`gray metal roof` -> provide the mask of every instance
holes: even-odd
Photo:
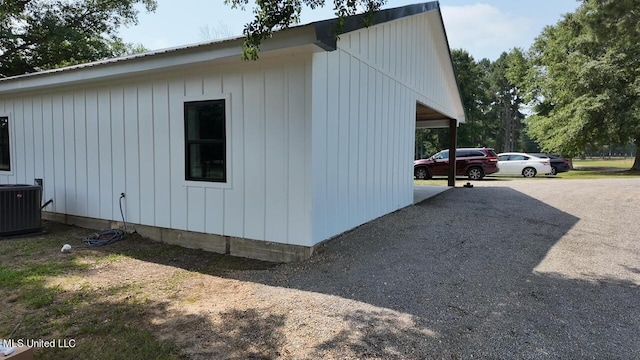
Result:
[[[106,65],[171,54],[186,53],[191,51],[206,50],[235,45],[241,46],[244,36],[238,36],[229,38],[192,44],[113,58],[109,58],[97,61],[71,66],[31,73],[0,79],[0,83],[54,74],[89,68],[93,68]],[[315,30],[315,39],[311,42],[328,52],[336,49],[337,35],[346,33],[366,27],[364,14],[347,17],[341,30],[336,33],[336,23],[338,19],[329,19],[291,27],[287,29],[280,30],[274,33],[284,33],[298,29],[309,27]],[[439,9],[438,1],[424,3],[415,4],[389,9],[381,10],[375,13],[372,19],[371,26],[405,17]],[[238,49],[238,58],[241,53]]]

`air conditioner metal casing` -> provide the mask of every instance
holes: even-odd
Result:
[[[32,233],[42,231],[41,210],[42,188],[36,185],[10,184],[12,185],[0,185],[0,237],[6,237]]]

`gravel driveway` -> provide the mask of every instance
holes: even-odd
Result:
[[[491,180],[476,182],[474,188],[457,188],[362,226],[327,243],[307,262],[282,265],[270,270],[239,272],[222,279],[225,290],[211,294],[211,304],[192,309],[193,315],[166,326],[175,330],[199,328],[200,332],[182,342],[190,358],[303,358],[458,359],[481,358],[506,359],[640,359],[640,179],[570,180],[546,179],[509,181]]]

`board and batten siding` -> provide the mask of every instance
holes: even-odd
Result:
[[[0,173],[0,184],[33,183],[35,178],[44,178],[43,200],[54,199],[47,211],[85,217],[120,221],[119,196],[123,191],[126,195],[123,204],[127,222],[144,225],[300,245],[311,246],[311,224],[310,165],[308,160],[311,150],[311,58],[307,56],[270,62],[266,61],[221,66],[209,65],[194,69],[168,72],[161,75],[135,77],[125,81],[101,83],[90,86],[57,88],[34,94],[0,97],[0,114],[10,115],[12,171]],[[191,99],[222,98],[228,99],[228,184],[185,182],[184,118],[183,103]]]
[[[453,70],[447,41],[443,31],[439,13],[434,11],[406,17],[367,28],[341,35],[337,47],[365,64],[380,71],[384,75],[395,80],[415,93],[416,100],[437,111],[454,119],[464,119],[463,109],[456,105],[461,101]]]
[[[438,12],[430,12],[407,17],[340,35],[336,51],[314,54],[313,61],[312,155],[313,243],[319,242],[413,203],[413,165],[417,101],[453,118],[463,118],[455,106],[459,96],[450,62],[446,40],[434,26],[442,26]]]

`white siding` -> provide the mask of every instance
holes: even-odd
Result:
[[[103,83],[99,86],[54,89],[42,93],[0,98],[0,113],[10,115],[12,150],[12,172],[0,174],[0,183],[33,183],[35,177],[44,179],[44,199],[54,198],[54,203],[47,211],[111,220],[120,220],[119,197],[123,191],[126,195],[123,205],[127,221],[147,225],[300,245],[312,245],[310,224],[311,206],[309,179],[311,166],[305,157],[310,153],[311,56],[217,67],[202,67],[180,72],[168,72],[162,76],[133,78],[115,83]],[[217,98],[222,96],[228,100],[229,115],[227,140],[229,144],[228,184],[212,183],[196,184],[184,180],[183,103],[191,98]]]
[[[111,88],[111,133],[112,155],[112,165],[111,169],[112,183],[112,195],[110,199],[112,206],[112,218],[119,219],[120,203],[119,199],[121,193],[126,193],[126,163],[127,159],[125,151],[125,102],[124,98],[125,94],[123,85]]]
[[[397,81],[339,48],[336,52],[316,54],[314,58],[313,137],[311,181],[313,194],[313,238],[314,244],[412,203],[412,172],[411,167],[415,125],[416,94]],[[339,70],[334,72],[326,72],[326,68]]]
[[[124,179],[125,183],[125,187],[124,191],[126,195],[124,214],[128,221],[134,223],[141,223],[140,190],[141,162],[139,138],[138,95],[139,87],[135,84],[129,84],[124,87],[124,137],[125,171]],[[86,160],[90,160],[89,156]]]
[[[40,93],[0,97],[0,113],[10,115],[13,170],[0,174],[0,183],[32,183],[35,176],[45,179],[44,199],[55,199],[48,211],[120,221],[119,194],[125,192],[124,211],[130,223],[308,246],[413,203],[412,167],[416,101],[420,102],[452,118],[464,119],[438,11],[403,18],[341,35],[337,51],[290,55],[272,59],[241,63],[215,62],[149,75],[71,88],[51,88]],[[226,98],[228,158],[226,184],[185,181],[184,101]]]
[[[255,70],[244,74],[243,83],[245,99],[252,99],[251,106],[245,106],[245,121],[244,140],[246,145],[251,145],[249,149],[245,146],[245,156],[243,164],[246,182],[245,187],[244,225],[245,237],[255,239],[264,239],[265,223],[266,192],[265,163],[265,113],[265,95],[264,75],[261,71]]]
[[[289,179],[282,176],[288,167],[289,156],[288,152],[287,131],[285,112],[286,100],[286,90],[285,83],[287,79],[284,68],[265,74],[265,88],[269,90],[265,94],[265,115],[264,119],[266,128],[264,160],[265,167],[269,170],[266,174],[264,187],[271,190],[266,194],[265,233],[265,239],[279,239],[288,240],[287,229],[280,225],[287,222],[288,190]],[[304,181],[301,179],[293,181]]]
[[[55,187],[53,197],[57,200],[54,204],[56,211],[67,213],[67,188],[65,172],[65,140],[64,121],[63,98],[63,94],[56,94],[52,96],[52,111],[49,115],[53,126],[52,138],[53,146],[53,174],[55,178]],[[30,179],[26,179],[18,170],[17,182],[23,182],[30,183]],[[17,136],[18,141],[23,141],[23,146],[30,141],[23,136]],[[15,165],[16,169],[20,169],[24,161],[18,161]],[[25,154],[20,154],[22,147],[18,147],[16,155],[23,157]]]
[[[100,206],[101,182],[98,145],[100,137],[98,131],[98,108],[97,91],[93,90],[85,91],[86,134],[87,144],[86,152],[87,154],[87,173],[88,185],[86,194],[88,203],[87,217],[100,218]],[[57,180],[54,175],[47,171],[44,179],[46,188],[48,183],[52,183],[55,189]],[[53,139],[45,135],[45,148],[49,149],[50,145],[46,142],[52,142]],[[52,194],[54,201],[54,211],[59,212],[63,212],[56,207],[58,199]],[[50,117],[50,112],[45,109],[45,118]],[[77,189],[77,191],[82,191],[85,189]],[[46,130],[45,125],[45,134],[49,134]],[[46,121],[51,123],[52,120]]]
[[[229,189],[225,189],[225,199],[222,213],[224,225],[225,234],[240,237],[244,237],[244,228],[245,186],[255,184],[254,179],[247,179],[244,170],[244,163],[245,155],[248,151],[245,148],[245,107],[243,100],[245,97],[241,73],[223,73],[222,81],[224,93],[231,93],[230,110],[232,122],[230,131],[231,151],[231,173],[233,186]]]
[[[396,79],[399,83],[415,92],[417,100],[434,109],[453,118],[463,119],[462,110],[459,106],[459,95],[452,68],[447,43],[441,28],[441,21],[438,12],[433,11],[411,16],[341,35],[338,45],[339,48],[392,79]]]
[[[169,195],[171,203],[170,212],[171,210],[171,228],[184,229],[189,228],[187,221],[188,217],[187,207],[188,201],[188,188],[183,186],[171,186],[171,192]],[[185,150],[178,141],[172,141],[170,145],[170,156],[168,160],[172,165],[171,179],[170,177],[171,184],[178,184],[183,181],[185,175],[184,170],[175,169],[175,164],[178,164],[185,155]],[[169,81],[168,96],[175,99],[185,97],[187,93],[186,81]],[[171,104],[169,111],[169,117],[172,119],[181,119],[184,115],[184,109],[182,104]],[[176,136],[183,131],[184,123],[181,121],[171,121],[169,131]]]
[[[457,87],[454,79],[445,38],[442,34],[438,12],[429,12],[389,22],[341,35],[336,52],[316,53],[313,59],[313,139],[312,144],[313,242],[317,243],[371,220],[411,204],[413,200],[413,179],[412,168],[416,106],[417,100],[452,118],[463,119]]]
[[[75,159],[74,180],[76,189],[78,189],[75,194],[75,205],[77,214],[88,214],[88,179],[87,164],[88,160],[87,155],[86,118],[86,100],[83,92],[74,92],[73,97],[74,120],[73,149],[70,149],[70,154],[75,154]],[[35,142],[38,138],[42,138],[42,134],[35,135]],[[36,164],[35,169],[42,168]]]

